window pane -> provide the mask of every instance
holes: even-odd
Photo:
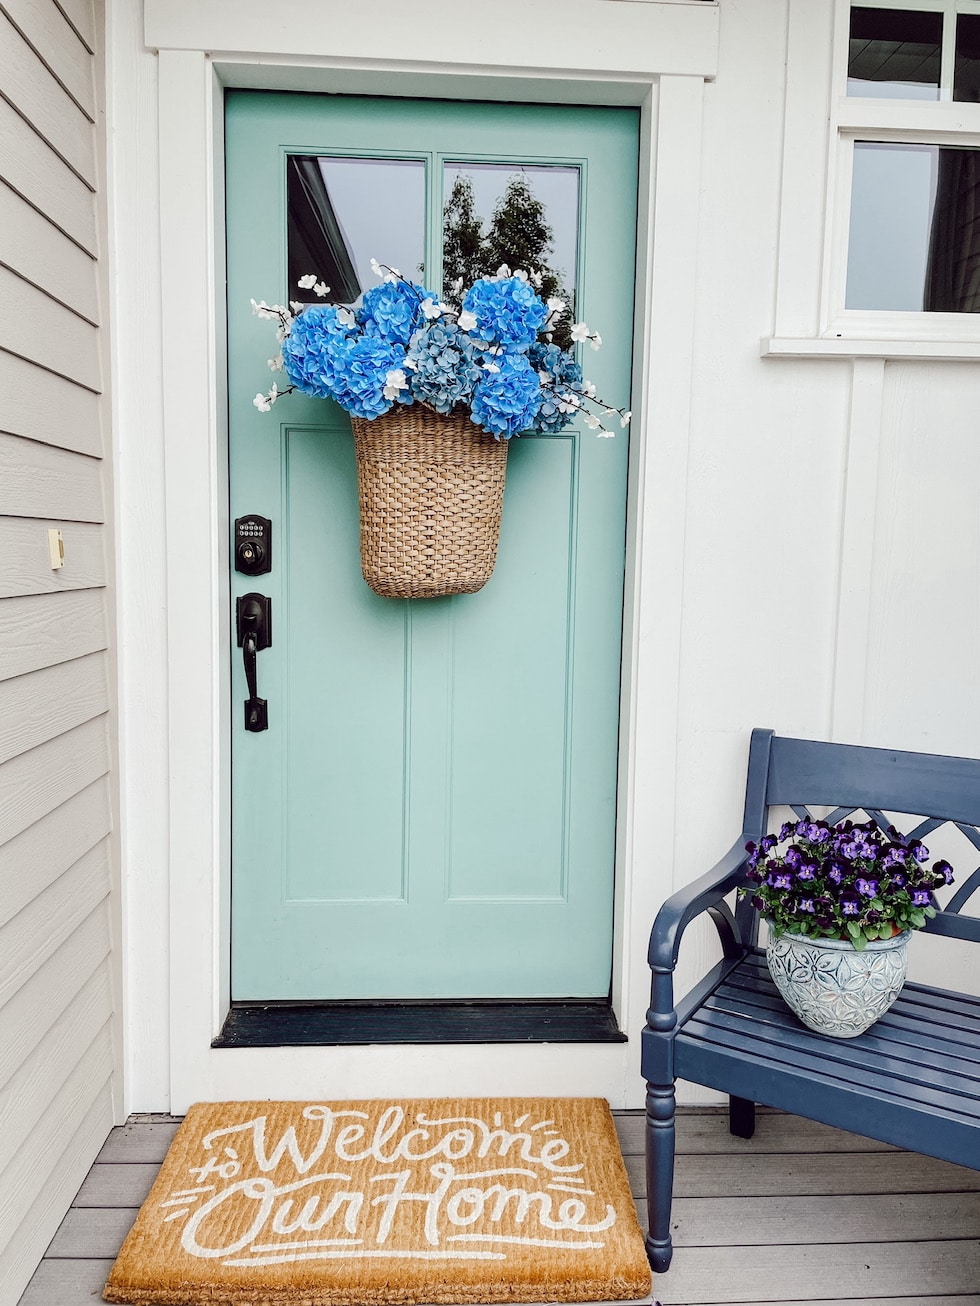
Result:
[[[854,96],[935,100],[939,98],[941,63],[942,15],[938,13],[884,8],[855,7],[851,8],[847,94]]]
[[[453,280],[462,277],[465,286],[478,276],[494,273],[503,262],[515,270],[536,270],[545,274],[541,292],[546,296],[558,295],[574,302],[578,244],[579,175],[578,167],[462,163],[454,162],[445,164],[444,245],[444,294],[449,294]]]
[[[953,100],[980,102],[980,15],[959,14],[957,20],[954,83]]]
[[[856,142],[854,147],[850,227],[845,307],[859,310],[980,312],[980,151],[939,146]]]
[[[313,272],[331,288],[324,302],[352,303],[378,280],[369,268],[372,257],[393,266],[413,279],[423,273],[425,238],[425,163],[413,160],[294,155],[287,159],[287,194],[288,206],[287,257],[290,300],[309,301],[312,293],[298,288],[297,278]]]

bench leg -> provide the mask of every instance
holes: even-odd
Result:
[[[645,1244],[650,1264],[655,1273],[664,1273],[669,1268],[673,1252],[670,1230],[675,1144],[675,1085],[655,1085],[648,1082],[646,1098],[646,1177],[649,1229]]]
[[[755,1102],[735,1096],[729,1096],[729,1128],[732,1135],[745,1139],[752,1139],[755,1129]]]

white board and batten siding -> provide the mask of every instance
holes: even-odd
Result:
[[[223,276],[220,119],[222,86],[641,106],[643,126],[632,439],[635,452],[628,547],[619,884],[614,996],[629,1043],[619,1048],[524,1048],[508,1058],[478,1049],[398,1050],[401,1090],[437,1093],[448,1072],[477,1092],[599,1092],[627,1108],[642,1103],[637,1040],[647,1000],[646,937],[659,903],[722,856],[739,828],[748,733],[756,725],[811,738],[974,755],[980,750],[980,708],[974,654],[980,634],[976,351],[930,339],[835,339],[820,314],[825,249],[835,259],[832,147],[843,81],[834,51],[846,48],[847,0],[722,0],[721,4],[574,0],[504,1],[507,22],[473,35],[449,0],[432,0],[424,26],[408,24],[395,0],[371,0],[334,14],[308,0],[280,0],[272,27],[262,5],[204,0],[147,0],[111,9],[110,109],[113,123],[115,295],[121,554],[138,564],[122,600],[130,705],[138,703],[130,746],[158,783],[127,783],[126,828],[145,831],[128,901],[127,973],[134,993],[129,1108],[148,1112],[226,1093],[278,1096],[320,1092],[325,1078],[353,1096],[380,1091],[378,1048],[213,1050],[209,1044],[226,1006],[227,794],[221,764],[228,709],[224,584]],[[716,943],[690,939],[680,984],[700,973]],[[950,979],[968,988],[976,970],[964,962]],[[180,965],[166,965],[171,939],[180,935]]]
[[[0,418],[0,1306],[14,1305],[117,1115],[119,1040],[115,1029],[113,793],[108,508],[111,501],[104,434],[100,243],[101,112],[97,73],[99,15],[93,0],[1,0],[0,9]],[[48,531],[60,531],[65,565],[52,568]]]

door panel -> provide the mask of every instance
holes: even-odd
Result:
[[[269,730],[246,734],[240,704],[246,693],[240,650],[234,650],[232,986],[238,1000],[605,996],[610,978],[627,435],[599,440],[586,428],[511,441],[499,557],[493,579],[476,595],[413,601],[378,598],[359,572],[356,472],[349,419],[336,405],[293,393],[263,415],[250,405],[274,348],[269,324],[249,316],[248,299],[284,300],[288,278],[327,269],[298,265],[309,249],[333,250],[334,275],[347,289],[374,285],[364,261],[403,259],[402,272],[440,286],[443,203],[468,163],[484,221],[516,168],[553,204],[556,255],[581,316],[604,335],[604,349],[583,359],[587,375],[610,401],[629,406],[638,118],[633,111],[466,104],[230,92],[227,115],[231,516],[257,513],[274,520],[273,571],[259,578],[232,575],[232,596],[256,589],[272,597],[273,646],[258,655],[259,694],[269,702]]]

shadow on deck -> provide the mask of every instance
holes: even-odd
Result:
[[[692,1107],[679,1113],[675,1204],[673,1210],[675,1257],[669,1274],[655,1278],[654,1295],[664,1306],[701,1306],[708,1303],[751,1306],[815,1303],[832,1306],[959,1306],[980,1301],[980,1173],[899,1150],[788,1115],[760,1110],[755,1138],[747,1143],[728,1134],[726,1111]],[[20,1306],[93,1306],[178,1125],[164,1117],[137,1117],[112,1132],[21,1299]],[[616,1113],[620,1141],[644,1228],[642,1112]]]

